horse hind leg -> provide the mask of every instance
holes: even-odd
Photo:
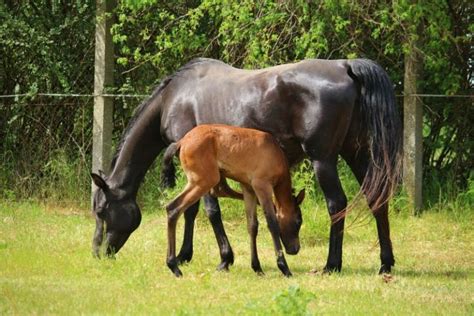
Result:
[[[390,273],[392,267],[395,263],[390,235],[390,229],[388,215],[388,201],[384,202],[380,207],[374,209],[372,201],[367,199],[368,204],[375,218],[380,246],[380,253],[381,267],[378,274]],[[369,161],[368,154],[360,150],[357,154],[347,155],[343,156],[349,166],[357,179],[361,186],[363,182],[368,169]],[[364,192],[365,195],[368,196],[368,192]]]
[[[345,209],[347,205],[347,199],[341,185],[337,171],[337,159],[323,160],[317,160],[313,161],[313,167],[317,178],[326,200],[328,210],[332,223],[330,229],[329,248],[326,266],[324,268],[324,273],[329,273],[335,271],[340,272],[342,267],[342,253],[344,226],[344,216],[338,218],[337,215]]]

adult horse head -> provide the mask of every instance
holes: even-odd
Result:
[[[101,247],[103,242],[104,232],[105,236],[106,255],[111,256],[118,252],[125,243],[132,232],[139,226],[141,219],[141,212],[134,198],[122,191],[111,187],[106,181],[103,176],[93,173],[91,175],[97,189],[94,194],[93,203],[94,212],[96,219],[96,228],[93,241],[93,254],[97,257],[101,257]]]

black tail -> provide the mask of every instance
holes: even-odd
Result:
[[[361,188],[366,195],[370,208],[376,209],[388,200],[394,192],[401,178],[402,156],[402,130],[392,84],[387,74],[382,67],[370,60],[362,59],[350,60],[349,75],[359,82],[361,89],[360,105],[362,115],[368,130],[370,161],[369,167]]]
[[[176,184],[176,170],[175,166],[173,162],[173,157],[178,153],[179,149],[179,143],[173,143],[168,146],[165,152],[163,157],[161,177],[161,182],[165,188],[173,188]]]

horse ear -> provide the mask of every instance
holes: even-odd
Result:
[[[95,173],[91,173],[91,176],[93,181],[96,186],[100,188],[105,192],[109,190],[109,188],[107,184],[103,178],[99,175]]]
[[[302,189],[298,194],[296,198],[296,201],[299,206],[303,201],[305,197],[305,189]]]

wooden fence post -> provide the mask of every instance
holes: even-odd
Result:
[[[416,46],[416,41],[410,39],[408,52],[405,55],[404,92],[404,128],[403,145],[404,149],[403,178],[404,186],[408,194],[410,201],[410,206],[414,215],[422,209],[422,157],[423,149],[422,145],[423,119],[423,106],[421,101],[418,96],[417,81],[420,76],[420,72],[422,60]]]
[[[114,58],[112,37],[110,31],[112,23],[112,13],[115,6],[115,1],[105,0],[96,0],[96,11],[95,56],[94,94],[93,133],[92,166],[92,171],[97,172],[100,170],[107,172],[111,161],[111,148],[112,130],[113,124],[112,120],[113,110],[113,99],[102,95],[106,93],[105,88],[113,86],[114,81],[113,74]],[[92,194],[96,188],[92,183]]]

